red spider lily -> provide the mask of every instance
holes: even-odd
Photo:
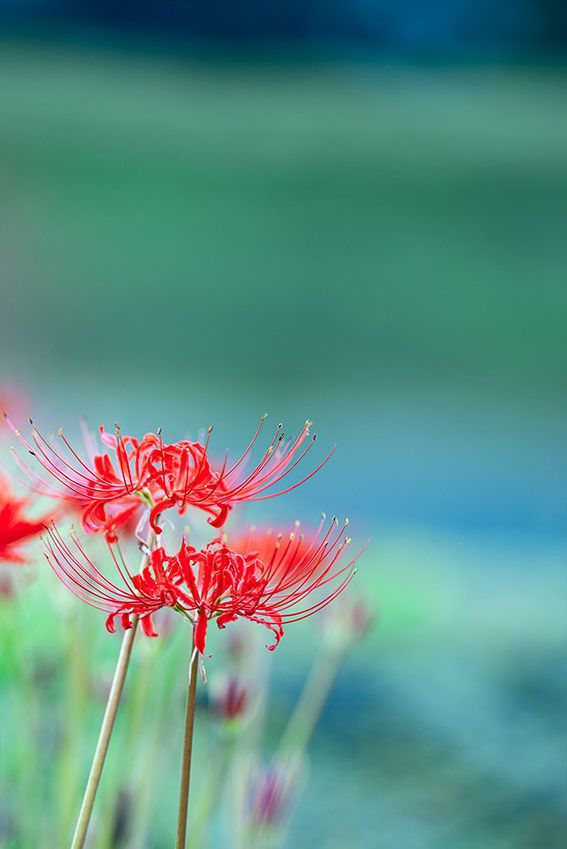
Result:
[[[11,491],[8,484],[4,479],[0,478],[0,561],[7,561],[17,563],[24,563],[28,560],[19,548],[41,533],[50,517],[46,515],[38,519],[27,518],[24,512],[30,502],[29,498],[17,498]]]
[[[199,577],[199,598],[192,592],[198,603],[199,612],[196,626],[195,643],[200,652],[204,652],[208,620],[215,617],[219,628],[238,618],[246,618],[265,626],[274,633],[275,643],[266,647],[274,650],[284,635],[284,625],[306,618],[326,607],[346,588],[356,571],[353,567],[361,552],[346,564],[341,563],[344,551],[350,540],[346,535],[347,519],[340,530],[335,517],[323,534],[324,518],[315,533],[307,536],[294,530],[287,537],[270,531],[258,537],[254,528],[236,541],[232,550],[215,541],[192,559],[200,562]],[[225,597],[219,593],[213,579],[223,570],[231,584],[230,591]],[[305,608],[302,604],[311,594],[319,594],[319,599]],[[184,558],[183,548],[178,556]],[[222,566],[227,559],[231,565]]]
[[[164,509],[175,507],[181,514],[188,505],[201,508],[213,516],[208,520],[213,527],[220,528],[227,520],[230,511],[238,502],[263,500],[284,494],[298,487],[318,472],[331,456],[334,448],[317,467],[299,481],[276,492],[268,492],[293,470],[312,448],[317,438],[316,434],[309,440],[311,422],[307,419],[297,439],[286,441],[283,426],[279,424],[272,439],[262,457],[248,473],[243,473],[243,469],[259,436],[267,416],[263,415],[246,451],[229,467],[227,456],[221,468],[212,467],[208,459],[208,448],[212,428],[208,428],[206,445],[184,441],[165,446],[154,434],[146,436],[140,447],[141,452],[152,458],[147,463],[154,469],[152,481],[158,483],[163,491],[163,498],[155,497],[156,502],[151,514],[150,521],[155,532],[162,533],[156,519]]]
[[[229,467],[227,458],[220,468],[212,465],[208,455],[211,427],[204,445],[187,440],[164,445],[160,432],[147,434],[141,441],[129,436],[123,437],[117,425],[115,436],[100,428],[100,440],[109,451],[97,453],[87,433],[88,460],[83,459],[73,448],[60,429],[57,434],[65,447],[60,451],[32,425],[31,442],[11,425],[12,429],[26,448],[55,482],[49,482],[18,458],[18,462],[36,491],[58,499],[81,514],[83,529],[88,533],[104,531],[108,542],[116,542],[116,530],[134,519],[145,505],[151,504],[150,522],[154,531],[161,534],[158,518],[165,509],[174,508],[181,515],[189,505],[199,507],[210,514],[210,523],[215,527],[222,527],[231,509],[239,502],[263,500],[289,492],[310,478],[327,462],[334,450],[308,474],[299,481],[285,488],[272,491],[298,464],[314,446],[316,435],[309,439],[310,420],[306,422],[297,439],[286,441],[280,424],[264,454],[248,473],[242,472],[265,422],[264,415],[250,443],[240,458]]]
[[[118,546],[109,546],[110,554],[123,586],[119,587],[102,574],[86,554],[77,537],[73,536],[75,552],[67,545],[55,528],[49,528],[46,555],[54,571],[66,586],[86,603],[108,613],[107,629],[113,631],[115,617],[120,615],[123,628],[131,628],[131,614],[139,614],[146,635],[155,636],[151,615],[164,606],[174,608],[195,622],[195,647],[204,654],[209,620],[215,619],[219,628],[224,628],[229,622],[242,618],[264,625],[274,633],[275,643],[267,648],[273,650],[284,635],[284,625],[307,617],[324,608],[344,590],[356,571],[352,569],[357,557],[344,565],[339,562],[349,541],[345,533],[346,523],[340,530],[335,519],[324,534],[321,527],[308,541],[292,532],[285,541],[280,534],[274,538],[269,535],[242,554],[216,539],[200,551],[182,541],[178,554],[170,558],[162,547],[152,551],[148,565],[137,575],[131,575]],[[307,607],[302,604],[311,593],[319,593],[319,599]]]

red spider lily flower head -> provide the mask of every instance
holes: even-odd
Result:
[[[314,446],[318,435],[310,436],[311,421],[307,420],[296,439],[286,441],[282,423],[277,426],[273,437],[261,458],[247,473],[244,468],[268,416],[263,415],[256,431],[244,453],[230,466],[226,457],[222,467],[217,468],[209,463],[207,456],[210,435],[213,428],[208,429],[207,441],[203,447],[196,443],[181,442],[161,447],[162,455],[161,471],[155,477],[163,482],[164,499],[156,501],[151,520],[154,530],[158,533],[162,532],[156,522],[159,513],[169,507],[175,506],[181,512],[189,505],[201,508],[211,514],[209,521],[213,527],[220,528],[227,520],[230,510],[240,502],[265,500],[289,492],[304,483],[319,471],[334,452],[334,447],[329,453],[311,472],[295,483],[277,491],[272,491],[301,461]],[[159,450],[154,438],[147,438],[155,457],[159,458]],[[146,448],[143,442],[142,451]]]
[[[85,440],[89,458],[83,459],[74,449],[60,428],[57,435],[63,446],[60,450],[42,435],[30,419],[32,430],[30,441],[7,419],[11,428],[20,441],[48,475],[47,480],[25,463],[15,454],[18,465],[24,472],[35,492],[57,499],[67,508],[80,513],[84,532],[89,533],[103,531],[109,543],[116,540],[116,529],[134,520],[144,503],[140,495],[143,489],[146,475],[140,461],[138,441],[134,437],[122,436],[118,424],[113,435],[100,427],[100,443],[109,450],[97,452],[89,434],[85,430]]]
[[[204,654],[208,622],[213,618],[221,630],[230,622],[243,618],[263,625],[273,632],[275,642],[267,647],[272,651],[284,636],[284,626],[312,615],[327,606],[346,588],[356,571],[353,567],[358,555],[344,565],[341,559],[350,540],[346,535],[346,523],[340,528],[334,519],[323,534],[323,521],[316,533],[307,539],[294,531],[287,536],[268,534],[258,540],[252,531],[244,541],[237,541],[238,548],[229,548],[223,541],[215,540],[198,553],[183,543],[177,557],[184,576],[188,593],[198,614],[195,629],[195,644],[198,651]],[[316,598],[311,605],[305,601],[312,595]]]
[[[263,625],[272,631],[276,641],[267,648],[274,650],[284,634],[284,625],[307,617],[326,607],[343,591],[355,574],[354,564],[358,555],[343,566],[341,560],[349,540],[345,533],[346,523],[341,529],[334,519],[325,534],[322,527],[307,541],[293,531],[288,538],[268,536],[240,552],[215,539],[200,551],[183,541],[177,554],[170,557],[162,547],[151,552],[148,563],[139,574],[133,575],[126,564],[119,545],[108,545],[113,569],[119,575],[121,587],[107,578],[89,558],[76,535],[72,535],[73,549],[65,542],[54,526],[49,528],[46,540],[46,556],[57,576],[79,598],[94,607],[107,613],[107,629],[113,632],[118,615],[124,629],[131,627],[131,615],[138,614],[145,634],[156,636],[151,616],[162,607],[171,607],[195,622],[194,642],[199,653],[205,653],[208,624],[213,618],[220,629],[240,617]],[[305,602],[312,594],[318,597],[311,605]]]
[[[118,616],[124,630],[132,628],[132,615],[139,616],[143,632],[150,637],[157,636],[151,616],[162,608],[167,607],[179,610],[191,609],[193,602],[183,590],[184,577],[176,557],[170,558],[162,547],[155,549],[148,554],[148,561],[138,574],[132,574],[124,558],[119,544],[108,544],[111,566],[119,577],[121,585],[114,583],[98,568],[87,554],[75,533],[70,533],[72,546],[67,543],[54,525],[49,525],[44,541],[46,558],[60,581],[80,599],[95,608],[107,613],[106,628],[112,634],[115,630],[115,620]]]
[[[52,515],[46,515],[35,520],[25,515],[25,511],[30,502],[30,498],[18,498],[12,493],[6,480],[0,477],[0,561],[6,561],[16,563],[27,563],[26,555],[21,551],[21,547],[40,535]]]
[[[223,525],[231,509],[239,502],[262,500],[280,495],[293,489],[310,478],[327,462],[333,451],[303,479],[283,489],[272,491],[297,465],[313,446],[317,436],[309,437],[310,421],[306,422],[297,439],[286,442],[280,424],[260,461],[246,474],[242,471],[265,421],[264,415],[245,453],[229,467],[227,459],[219,469],[210,462],[208,451],[211,429],[209,428],[205,444],[185,440],[165,445],[160,432],[147,434],[141,441],[129,436],[122,436],[119,427],[111,434],[100,428],[100,440],[106,451],[97,451],[87,434],[88,459],[84,459],[74,450],[61,429],[57,433],[64,447],[60,450],[40,433],[31,420],[32,432],[29,441],[11,424],[12,430],[49,476],[46,480],[16,456],[17,461],[36,491],[58,499],[70,508],[80,512],[84,531],[88,533],[104,532],[108,542],[116,542],[116,529],[136,519],[143,508],[151,505],[150,522],[154,531],[161,534],[158,517],[164,510],[174,507],[181,515],[189,505],[200,508],[210,514],[210,522],[215,528]]]

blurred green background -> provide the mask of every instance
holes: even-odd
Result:
[[[11,38],[0,49],[0,268],[3,296],[0,333],[2,381],[24,388],[37,421],[76,433],[80,416],[140,433],[160,425],[172,440],[214,422],[214,450],[243,450],[261,412],[297,430],[307,415],[314,419],[323,450],[337,441],[334,461],[300,491],[246,510],[246,520],[315,520],[321,510],[350,516],[354,539],[373,538],[356,581],[380,608],[379,624],[340,674],[311,747],[310,779],[292,822],[291,847],[392,849],[560,849],[565,815],[565,498],[567,137],[566,70],[557,62],[447,64],[294,57],[268,51],[262,58],[102,45]],[[269,662],[273,681],[272,728],[282,727],[318,644],[316,621],[293,627]],[[26,643],[39,668],[48,663],[60,612],[43,606],[39,581],[18,622],[3,613],[7,640],[26,622]],[[3,734],[19,740],[18,702],[9,661],[1,665]],[[57,674],[33,708],[62,718],[68,708],[63,675]],[[172,793],[158,802],[160,828],[175,811],[176,770],[167,760],[155,772]],[[104,657],[116,651],[95,615],[84,620]],[[3,778],[12,788],[18,757],[3,756]],[[37,786],[36,815],[48,822],[49,798]],[[101,707],[94,704],[91,737],[84,744],[87,758]],[[7,837],[10,849],[32,849]],[[124,768],[124,754],[109,770]]]

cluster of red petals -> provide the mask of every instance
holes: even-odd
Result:
[[[265,421],[264,415],[246,451],[230,466],[227,459],[219,468],[211,463],[208,454],[211,427],[205,445],[187,440],[165,445],[160,434],[149,433],[141,441],[129,436],[122,436],[117,426],[115,436],[100,428],[100,441],[107,450],[97,453],[87,434],[88,457],[84,459],[73,448],[61,430],[57,433],[65,448],[60,451],[33,426],[30,440],[26,439],[18,429],[12,428],[22,443],[42,466],[47,479],[18,458],[18,463],[37,492],[59,499],[70,508],[80,512],[85,533],[104,532],[108,542],[116,542],[118,529],[138,517],[145,505],[152,504],[150,523],[157,534],[162,533],[157,518],[166,509],[173,508],[182,514],[189,505],[200,508],[210,515],[209,521],[217,529],[224,524],[231,509],[239,502],[262,500],[280,495],[293,489],[311,477],[327,462],[333,451],[304,478],[282,490],[273,490],[297,465],[314,445],[316,436],[309,438],[310,421],[306,422],[296,440],[286,441],[280,424],[261,459],[246,473],[244,468]]]
[[[322,526],[308,539],[293,531],[288,537],[268,535],[258,538],[252,533],[231,548],[218,539],[199,551],[183,542],[178,553],[170,558],[162,547],[151,551],[147,564],[138,575],[131,575],[118,546],[109,546],[113,564],[121,579],[121,587],[109,580],[92,562],[75,536],[72,550],[53,526],[49,531],[46,544],[47,559],[62,582],[82,600],[108,613],[107,628],[114,631],[114,619],[120,615],[123,628],[131,627],[131,616],[137,613],[147,636],[156,636],[151,617],[160,608],[167,606],[186,614],[195,624],[195,646],[200,653],[205,653],[208,624],[213,618],[220,629],[240,617],[263,625],[273,632],[275,642],[267,648],[274,649],[284,635],[284,625],[307,617],[319,611],[336,598],[347,586],[354,574],[353,566],[357,557],[343,565],[342,556],[349,540],[334,519],[325,533]],[[305,602],[313,593],[317,598],[310,605]]]
[[[7,561],[15,563],[26,563],[25,555],[20,548],[42,532],[51,516],[46,516],[36,519],[29,518],[25,512],[29,504],[29,498],[17,498],[11,491],[6,481],[0,477],[0,561]]]

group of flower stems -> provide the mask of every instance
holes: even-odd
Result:
[[[175,848],[186,848],[197,682],[200,669],[204,681],[208,625],[214,621],[220,629],[241,618],[264,626],[271,633],[270,651],[277,647],[286,626],[323,610],[345,590],[355,573],[357,556],[345,557],[350,541],[347,532],[348,521],[322,519],[315,530],[303,532],[298,521],[287,531],[232,530],[234,510],[240,504],[283,495],[311,478],[329,459],[333,451],[300,479],[291,483],[294,471],[316,445],[307,420],[296,438],[287,440],[280,424],[258,460],[252,459],[265,422],[264,415],[246,450],[237,460],[217,462],[210,456],[211,427],[201,442],[187,439],[165,444],[160,429],[140,439],[123,435],[117,424],[112,434],[101,427],[97,443],[84,427],[84,451],[78,453],[60,429],[55,437],[45,438],[31,421],[27,434],[6,420],[22,447],[13,453],[31,491],[54,501],[50,512],[35,523],[22,521],[23,500],[12,499],[12,510],[0,509],[0,559],[2,555],[2,533],[13,557],[18,555],[15,547],[45,527],[43,538],[46,559],[60,581],[79,599],[106,614],[106,629],[114,633],[117,623],[124,631],[123,637],[70,849],[84,847],[139,625],[147,637],[157,637],[155,614],[165,608],[179,615],[179,623],[190,629],[187,671],[187,688]],[[284,735],[283,749],[303,752],[330,684],[340,652],[330,653],[305,691]],[[202,547],[195,546],[186,523],[189,507],[207,517],[211,539]],[[101,535],[107,544],[105,556],[90,556],[87,536]],[[133,570],[124,551],[127,542],[136,542],[142,554],[138,571]],[[79,518],[83,533],[62,533],[58,526],[70,514]],[[20,523],[7,534],[2,523],[8,514],[18,517]],[[262,791],[270,803],[279,792],[269,779]],[[177,516],[183,516],[184,530],[170,547]]]

